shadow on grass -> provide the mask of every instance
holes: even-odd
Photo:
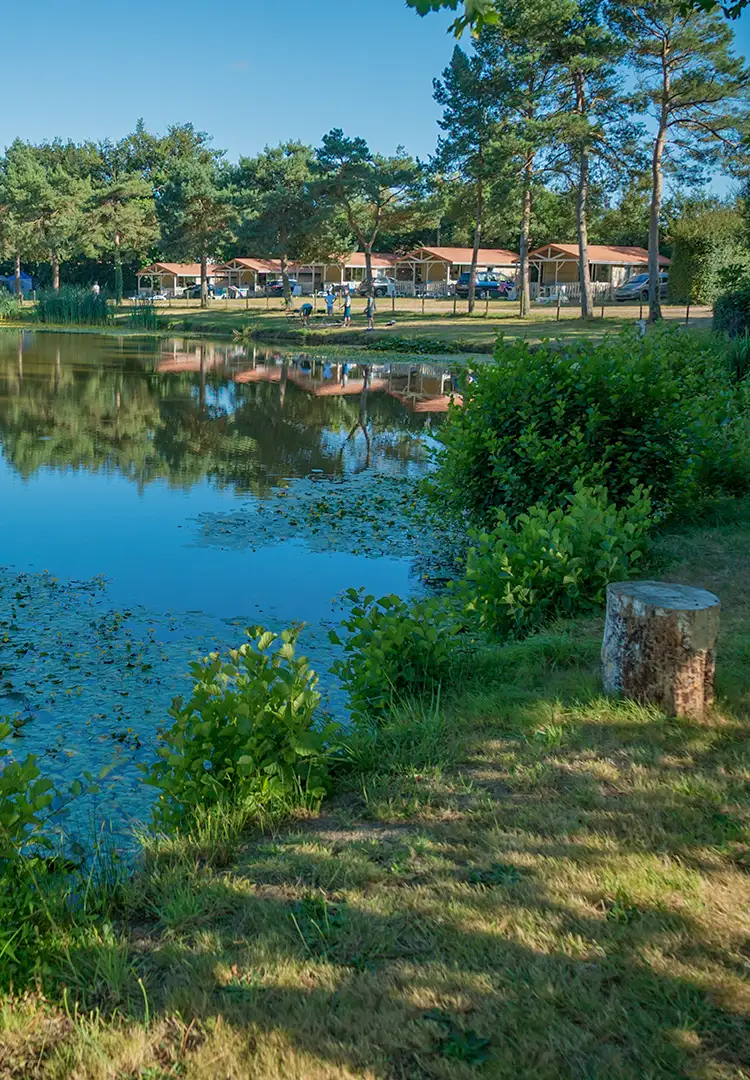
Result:
[[[451,778],[384,772],[364,803],[291,832],[249,847],[241,863],[223,875],[188,860],[156,862],[129,892],[126,934],[76,945],[56,974],[84,1009],[100,1008],[138,1017],[180,1017],[208,1032],[222,1017],[262,1077],[265,1048],[273,1045],[346,1075],[393,1078],[469,1076],[484,1059],[492,1077],[739,1077],[750,1064],[746,938],[740,930],[747,880],[732,859],[747,838],[739,774],[733,774],[748,752],[747,728],[729,720],[710,727],[678,722],[592,697],[587,702],[536,699],[539,714],[560,709],[562,724],[525,728],[487,740],[485,728]],[[338,1075],[309,1068],[289,1075]],[[399,799],[409,808],[399,820]]]

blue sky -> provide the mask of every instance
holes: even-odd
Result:
[[[278,0],[246,0],[234,3],[193,0],[117,5],[79,0],[35,0],[34,5],[6,4],[2,15],[3,39],[18,46],[4,49],[2,75],[5,102],[0,114],[0,146],[17,136],[33,142],[58,136],[79,140],[123,137],[142,115],[148,128],[161,133],[169,123],[190,121],[214,135],[215,144],[234,158],[290,137],[316,144],[327,130],[338,125],[348,134],[364,136],[375,150],[391,153],[399,143],[424,159],[435,147],[438,111],[432,99],[432,80],[447,65],[453,46],[449,13],[420,18],[400,0]],[[736,24],[738,50],[750,55],[750,12]]]

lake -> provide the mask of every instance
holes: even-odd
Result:
[[[354,358],[283,355],[250,346],[170,339],[0,332],[0,713],[14,722],[13,755],[40,754],[42,770],[63,786],[84,771],[114,765],[101,794],[78,805],[67,828],[83,832],[102,826],[123,835],[148,813],[149,792],[139,782],[135,763],[152,759],[157,729],[174,694],[188,694],[187,664],[212,649],[241,643],[244,626],[261,623],[275,630],[300,620],[306,624],[302,642],[338,715],[344,709],[328,671],[332,657],[326,630],[340,618],[340,594],[349,587],[410,596],[421,588],[441,556],[433,528],[413,515],[415,483],[428,472],[435,431],[447,409],[452,377],[438,364],[368,360],[364,368]]]

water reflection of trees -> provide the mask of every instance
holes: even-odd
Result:
[[[346,396],[322,395],[304,386],[309,373],[290,361],[258,365],[245,348],[172,342],[165,346],[153,342],[37,334],[33,340],[5,333],[0,336],[0,442],[4,458],[24,478],[44,468],[118,472],[142,486],[159,478],[186,488],[203,479],[261,495],[285,478],[304,475],[316,470],[331,475],[373,465],[396,472],[423,465],[426,447],[418,435],[425,427],[425,417],[409,414],[400,401],[379,391]],[[254,370],[253,382],[241,380]]]

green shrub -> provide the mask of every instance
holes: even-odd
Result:
[[[730,337],[735,337],[750,332],[750,282],[742,282],[740,285],[717,296],[714,304],[713,325],[714,330],[725,333]]]
[[[746,329],[742,335],[734,338],[730,343],[727,356],[730,374],[737,383],[742,382],[750,371],[750,333]]]
[[[669,300],[680,303],[712,304],[723,289],[723,282],[728,274],[741,274],[750,268],[750,256],[745,239],[745,224],[743,214],[738,208],[729,206],[707,206],[687,212],[676,222],[671,231],[672,251],[668,288]]]
[[[317,677],[304,658],[294,654],[299,628],[276,634],[257,627],[247,631],[248,641],[238,649],[230,651],[228,660],[214,653],[190,667],[195,684],[189,701],[176,698],[170,711],[174,724],[160,735],[159,760],[150,767],[143,766],[145,782],[157,788],[160,793],[154,815],[156,822],[189,826],[197,811],[213,805],[242,806],[274,812],[296,805],[320,802],[328,787],[327,748],[336,726],[318,724],[319,693],[316,689]]]
[[[77,286],[61,286],[58,291],[46,290],[39,293],[36,307],[34,311],[34,318],[37,322],[61,325],[107,325],[112,321],[107,299],[102,295],[94,295],[90,289]]]
[[[128,318],[128,323],[132,327],[148,331],[159,330],[159,318],[157,309],[154,301],[149,298],[135,300],[131,311]]]
[[[50,847],[51,843],[44,830],[47,813],[54,799],[55,789],[51,781],[42,777],[35,755],[29,755],[23,761],[5,760],[0,771],[0,860],[7,862],[21,859],[28,847]],[[13,735],[13,727],[3,721],[0,725],[0,744]],[[0,746],[0,758],[8,759],[11,753],[9,749]]]
[[[617,509],[603,487],[589,488],[579,481],[565,505],[552,509],[538,503],[511,523],[501,510],[494,530],[474,534],[475,545],[469,552],[465,577],[457,586],[470,615],[477,618],[481,627],[503,636],[518,636],[554,616],[569,616],[603,604],[607,582],[626,579],[632,567],[638,564],[647,549],[648,533],[654,522],[650,498],[643,488],[635,488],[624,507]]]
[[[654,504],[661,510],[686,502],[696,489],[700,454],[710,453],[708,415],[712,421],[730,385],[721,343],[674,329],[648,335],[642,339],[631,331],[593,343],[543,343],[537,348],[522,342],[499,342],[494,364],[479,365],[465,386],[463,407],[453,407],[438,435],[443,445],[438,454],[439,469],[428,485],[440,509],[467,515],[479,524],[493,523],[496,509],[503,508],[510,519],[541,500],[557,505],[580,479],[590,486],[605,485],[615,505],[625,505],[635,484],[649,484]]]
[[[19,318],[22,308],[19,299],[4,288],[0,286],[0,321],[9,320],[14,320]]]
[[[329,635],[333,644],[343,645],[346,656],[332,667],[348,693],[349,705],[354,719],[377,716],[385,712],[401,699],[436,692],[455,658],[456,636],[463,628],[453,609],[445,600],[433,599],[407,603],[393,594],[378,599],[353,589],[346,592],[352,607],[342,625],[348,633],[343,641],[334,630]]]

